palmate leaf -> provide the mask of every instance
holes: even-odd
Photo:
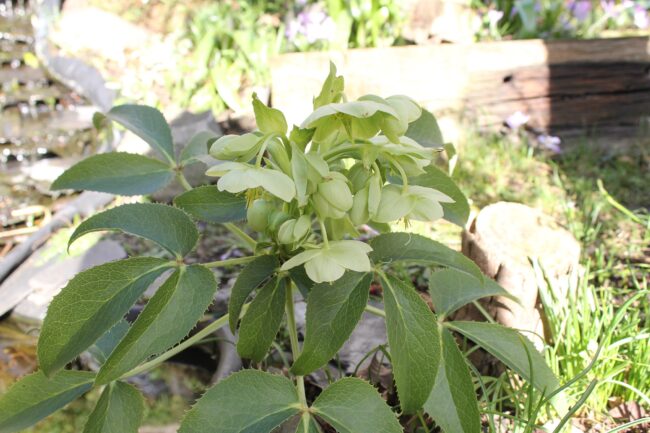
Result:
[[[464,228],[469,217],[470,208],[466,197],[449,176],[435,166],[424,167],[425,173],[415,177],[408,181],[412,184],[435,189],[445,194],[455,201],[451,203],[441,202],[444,212],[443,218],[463,228]]]
[[[264,358],[280,327],[284,313],[284,305],[286,290],[286,280],[273,278],[262,288],[258,292],[241,321],[237,349],[241,357],[259,362]]]
[[[440,341],[437,322],[432,312],[413,287],[391,276],[382,279],[385,307],[387,332],[395,381],[403,413],[412,413],[420,409],[430,395],[435,380],[440,358]]]
[[[199,233],[195,225],[186,213],[179,209],[162,204],[144,203],[134,203],[119,206],[94,215],[84,221],[76,228],[69,241],[69,245],[82,236],[93,231],[114,230],[142,237],[154,241],[177,257],[182,258],[194,248],[199,237]]]
[[[375,237],[370,243],[373,250],[369,255],[371,260],[376,263],[390,263],[396,261],[404,261],[422,263],[430,263],[453,268],[470,275],[482,282],[484,277],[477,265],[461,253],[433,240],[420,235],[408,233],[387,233]]]
[[[306,322],[306,334],[302,352],[291,368],[292,372],[297,375],[307,375],[331,360],[349,337],[361,317],[369,297],[369,287],[373,276],[367,273],[347,272],[344,276],[332,283],[322,283],[314,286],[310,293],[307,301]]]
[[[322,392],[314,402],[311,409],[314,414],[328,422],[340,433],[399,433],[403,431],[396,417],[374,387],[361,379],[353,378],[344,378],[332,384]]]
[[[170,128],[161,112],[154,108],[147,106],[126,104],[114,107],[106,114],[106,117],[120,124],[141,138],[153,148],[157,150],[170,161],[174,161],[174,154],[172,134]]]
[[[447,329],[440,328],[441,349],[441,360],[434,387],[424,406],[425,410],[446,433],[481,433],[480,416],[475,392],[469,370],[465,360],[456,343],[455,339]]]
[[[38,346],[38,358],[42,369],[49,377],[89,347],[117,323],[154,280],[166,270],[172,267],[171,263],[163,259],[143,257],[139,257],[112,262],[95,267],[77,274],[51,303],[40,334]]]
[[[449,328],[462,334],[479,345],[530,382],[541,392],[548,395],[560,386],[558,380],[529,339],[523,336],[517,331],[500,325],[480,322],[456,321],[445,323]]]
[[[191,265],[176,270],[149,301],[126,335],[112,353],[97,375],[97,384],[104,384],[116,379],[149,357],[165,350],[177,343],[190,332],[212,301],[217,285],[213,274],[209,269],[199,265]]]
[[[143,417],[144,409],[144,400],[140,392],[132,386],[123,382],[115,382],[106,386],[102,394],[88,420],[84,428],[83,433],[137,433]]]
[[[207,391],[187,414],[180,425],[179,433],[268,433],[288,419],[300,412],[300,404],[296,389],[292,382],[285,377],[254,370],[244,370],[228,377]]]
[[[53,182],[51,189],[56,190],[68,189],[96,191],[129,196],[134,195],[144,195],[152,193],[164,187],[173,179],[175,175],[171,167],[161,161],[140,155],[120,152],[111,152],[91,156],[70,167]]]
[[[236,330],[242,308],[250,294],[275,272],[279,266],[277,256],[273,255],[264,255],[256,258],[246,266],[242,270],[233,286],[228,307],[230,329],[234,332]]]
[[[504,296],[512,298],[514,297],[493,280],[486,278],[482,282],[470,275],[458,271],[454,269],[445,269],[432,273],[429,279],[429,291],[436,313],[442,315],[448,315],[464,305],[481,298],[493,296]]]
[[[246,200],[244,195],[237,195],[224,191],[219,191],[218,186],[203,186],[192,189],[178,196],[174,200],[174,204],[198,220],[214,223],[224,223],[244,220],[246,214]]]
[[[75,371],[61,371],[49,379],[40,371],[23,378],[13,385],[5,394],[0,397],[0,433],[8,433],[17,432],[30,426],[56,411],[83,394],[91,388],[94,380],[94,373]]]

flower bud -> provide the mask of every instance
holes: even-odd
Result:
[[[247,217],[248,225],[257,232],[263,232],[267,229],[269,222],[269,217],[275,208],[272,203],[262,199],[257,199],[247,208]]]
[[[313,196],[313,201],[316,209],[321,217],[328,217],[336,219],[341,218],[350,210],[353,204],[353,199],[352,194],[346,182],[337,176],[319,184],[316,192]]]
[[[352,222],[355,226],[357,226],[364,224],[369,220],[368,203],[368,197],[369,187],[367,186],[359,191],[354,195],[353,201],[353,205],[350,211],[349,215]]]
[[[220,160],[247,162],[254,158],[261,148],[262,142],[261,138],[257,135],[252,133],[248,133],[240,136],[234,135],[226,135],[220,138],[213,143],[210,149],[210,155]]]
[[[308,234],[311,227],[311,219],[306,214],[297,219],[291,219],[284,222],[280,227],[278,231],[278,241],[283,244],[289,244],[301,241]]]

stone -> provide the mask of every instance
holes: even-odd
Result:
[[[378,346],[387,344],[387,338],[385,322],[384,318],[364,311],[361,319],[349,338],[339,352],[339,360],[344,367],[347,374],[353,373],[357,368],[361,369],[369,365],[372,360],[372,356],[367,357],[368,353],[376,349]],[[369,304],[378,308],[383,309],[383,304],[371,301]]]
[[[519,302],[503,297],[494,297],[480,301],[497,322],[509,327],[521,330],[539,348],[543,347],[544,324],[538,292],[539,276],[530,261],[537,262],[552,283],[566,289],[579,268],[580,245],[570,232],[560,227],[550,216],[543,214],[540,210],[517,203],[501,202],[487,206],[481,210],[469,227],[463,234],[462,247],[463,253],[474,261],[487,276],[494,279],[507,291],[518,298]],[[473,305],[468,305],[455,314],[454,320],[480,320],[484,318]]]
[[[63,242],[57,242],[62,236],[52,238],[55,242],[49,242],[35,252],[14,272],[0,285],[0,316],[13,309],[12,317],[19,321],[38,325],[44,319],[47,308],[52,299],[67,283],[77,273],[86,269],[114,260],[126,257],[126,252],[116,241],[102,240],[84,244],[85,248],[78,248],[69,256],[66,250],[68,232],[64,230],[65,238]]]

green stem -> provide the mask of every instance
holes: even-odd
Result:
[[[392,156],[384,155],[387,160],[397,169],[400,174],[403,184],[403,192],[407,193],[408,189],[408,177],[402,166]]]
[[[346,152],[358,149],[360,147],[358,144],[354,144],[350,143],[351,144],[340,145],[326,152],[322,157],[323,159],[327,161],[332,158],[346,153]]]
[[[233,223],[224,223],[223,225],[233,234],[245,243],[250,249],[254,251],[256,247],[257,243],[254,239],[247,234],[241,229]]]
[[[424,418],[422,410],[419,410],[417,413],[418,418],[424,429],[425,433],[430,433],[430,431],[426,422]]]
[[[232,233],[245,243],[250,249],[254,251],[257,244],[255,240],[234,224],[232,223],[224,223],[223,225]],[[184,175],[180,169],[177,172],[177,178],[179,182],[184,188],[187,191],[192,190],[192,187],[189,183]]]
[[[176,168],[178,169],[177,174],[177,178],[179,182],[183,187],[186,191],[192,190],[192,186],[184,175],[181,168]]]
[[[377,316],[384,317],[385,319],[386,315],[385,311],[381,309],[370,305],[366,305],[365,310],[366,311]]]
[[[318,219],[321,231],[321,233],[325,247],[325,248],[329,248],[329,242],[326,228],[323,220],[319,218],[320,219]]]
[[[277,136],[277,134],[270,134],[269,136],[265,138],[259,151],[256,160],[256,167],[261,167],[261,163],[265,152],[267,147],[271,140],[275,139]]]
[[[210,262],[204,263],[202,265],[209,268],[215,268],[220,267],[225,268],[248,263],[254,260],[257,256],[245,256],[247,257],[242,257],[229,259]]]
[[[213,322],[197,333],[171,349],[170,349],[157,357],[139,366],[124,374],[120,379],[124,379],[144,372],[150,370],[165,361],[189,347],[199,342],[217,330],[228,324],[230,315],[226,314]],[[248,304],[246,304],[242,310],[242,314],[246,311]]]
[[[299,345],[297,329],[295,318],[293,296],[293,284],[291,281],[286,292],[285,307],[287,318],[287,326],[289,333],[290,343],[294,362],[300,356],[301,350]],[[296,387],[298,392],[300,403],[305,410],[308,408],[305,391],[304,380],[303,376],[295,376],[296,382]],[[308,427],[309,418],[303,417],[303,423],[306,423],[305,427]]]

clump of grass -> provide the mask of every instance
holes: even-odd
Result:
[[[536,148],[525,135],[487,135],[471,134],[461,146],[460,159],[455,175],[460,185],[478,208],[500,200],[519,202],[539,208],[553,216],[581,242],[583,249],[582,272],[564,289],[543,278],[543,270],[538,268],[541,300],[546,314],[551,338],[545,353],[548,361],[564,384],[588,367],[600,345],[599,357],[590,369],[565,392],[573,403],[584,396],[584,404],[577,414],[583,417],[603,419],[610,407],[626,401],[635,401],[650,408],[650,305],[647,291],[650,285],[650,264],[648,246],[650,242],[650,188],[650,158],[644,146],[628,148],[624,154],[599,150],[587,140],[568,148],[561,155],[553,155]],[[490,425],[492,432],[528,431],[534,423],[548,419],[550,407],[539,407],[540,396],[535,394],[512,373],[507,372],[496,378],[479,377],[483,390],[483,406],[486,414],[506,414],[508,428],[492,420]]]

